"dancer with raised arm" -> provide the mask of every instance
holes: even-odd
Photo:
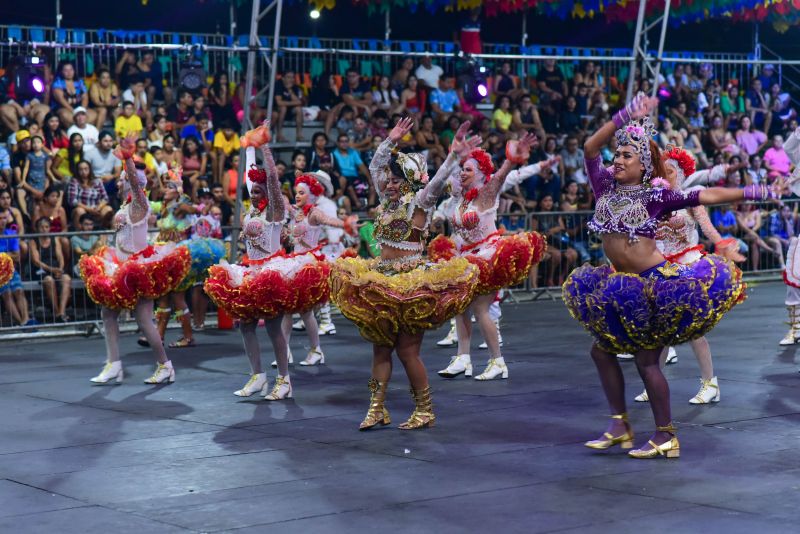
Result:
[[[466,138],[469,123],[465,123],[458,129],[449,154],[433,178],[429,180],[425,156],[421,154],[392,154],[397,144],[412,129],[413,119],[403,118],[392,130],[378,148],[370,164],[370,172],[381,202],[375,224],[375,236],[381,248],[381,256],[375,259],[341,258],[333,264],[331,275],[331,297],[345,316],[357,325],[362,336],[373,344],[372,376],[369,382],[371,397],[369,411],[360,426],[361,430],[391,423],[385,404],[386,392],[392,372],[392,353],[396,351],[409,379],[416,408],[400,429],[414,429],[433,426],[435,419],[426,369],[419,354],[424,333],[463,311],[471,301],[479,273],[467,260],[460,258],[438,263],[429,262],[423,255],[425,241],[437,199],[445,189],[447,178],[457,166],[459,159],[465,157],[480,144],[480,138]]]
[[[616,353],[633,352],[638,371],[645,384],[657,429],[643,447],[629,452],[633,458],[678,457],[681,450],[671,418],[668,384],[659,365],[659,358],[664,347],[683,343],[701,337],[715,326],[725,312],[743,299],[745,290],[740,271],[730,261],[715,255],[704,256],[690,265],[681,265],[667,261],[657,247],[655,236],[660,222],[674,211],[695,206],[746,200],[762,200],[775,195],[767,186],[753,185],[740,189],[712,188],[687,193],[665,189],[652,179],[665,176],[658,146],[651,140],[656,131],[648,117],[659,101],[640,93],[585,142],[585,164],[597,202],[595,213],[588,227],[601,235],[604,252],[613,264],[596,267],[585,265],[573,271],[563,286],[564,301],[570,312],[595,338],[591,351],[612,415],[612,421],[603,436],[585,444],[592,449],[607,449],[615,444],[627,449],[632,448],[634,436],[627,416],[623,375]],[[618,143],[612,168],[603,168],[600,151],[615,135]]]
[[[785,302],[789,317],[789,332],[780,340],[779,345],[784,346],[794,345],[800,341],[800,252],[798,248],[799,238],[795,235],[790,240],[783,278],[787,287]],[[797,195],[800,191],[800,128],[797,128],[789,137],[784,144],[784,149],[795,168],[789,180],[790,189]]]
[[[136,136],[122,139],[114,154],[125,163],[125,171],[122,179],[124,203],[114,217],[115,247],[103,247],[95,254],[81,257],[79,265],[81,276],[93,301],[100,305],[105,332],[106,350],[106,362],[100,373],[90,381],[103,385],[113,380],[120,384],[124,375],[119,352],[119,314],[122,309],[134,310],[135,320],[150,346],[157,361],[156,371],[144,382],[152,385],[175,381],[175,373],[171,361],[167,358],[161,338],[153,322],[153,301],[174,291],[189,272],[191,261],[188,249],[175,243],[147,245],[147,220],[150,213],[150,207],[145,190],[146,181],[144,161],[133,159]]]
[[[497,229],[496,222],[500,196],[505,181],[512,168],[527,161],[530,149],[536,142],[535,134],[527,134],[519,141],[509,141],[506,150],[507,159],[496,173],[489,153],[479,149],[474,150],[463,160],[459,174],[451,180],[451,198],[444,212],[454,231],[453,240],[442,235],[433,240],[429,247],[429,255],[433,260],[447,259],[457,256],[465,258],[480,269],[480,282],[476,290],[476,295],[467,312],[456,317],[456,326],[458,342],[458,354],[452,357],[449,365],[438,373],[441,377],[452,378],[464,373],[466,377],[473,376],[470,349],[472,327],[470,314],[474,314],[489,351],[490,357],[485,370],[474,378],[481,381],[508,377],[508,369],[500,350],[497,326],[490,316],[489,310],[499,290],[524,282],[532,265],[538,264],[546,249],[546,242],[538,232],[504,235]]]
[[[287,217],[287,210],[274,161],[268,145],[270,138],[267,121],[262,126],[248,132],[242,140],[242,145],[246,150],[247,185],[250,192],[251,208],[244,216],[242,226],[247,252],[239,264],[230,264],[224,260],[218,265],[211,267],[204,287],[210,298],[232,316],[240,319],[240,328],[244,346],[251,368],[251,378],[235,395],[245,397],[261,392],[267,400],[274,401],[293,397],[293,391],[288,368],[287,342],[282,326],[284,314],[295,312],[299,303],[302,307],[313,306],[322,299],[327,297],[329,266],[312,252],[287,256],[281,247],[281,233]],[[274,351],[278,372],[272,391],[268,393],[268,381],[262,366],[260,348],[255,328],[263,318]],[[255,147],[261,148],[264,168],[256,168]]]
[[[308,173],[300,176],[295,180],[295,196],[296,206],[291,210],[290,229],[294,245],[294,255],[315,254],[318,259],[328,261],[322,251],[321,236],[326,227],[345,228],[345,222],[336,217],[328,216],[318,204],[328,190],[332,193],[333,187],[327,174],[319,173]],[[310,366],[325,363],[325,356],[320,347],[318,324],[314,314],[314,307],[321,299],[317,299],[311,304],[298,300],[296,307],[310,339],[311,347],[305,360],[301,361],[299,365]],[[287,314],[284,318],[284,332],[288,344],[292,330],[292,316]],[[326,293],[324,301],[329,300]],[[300,299],[304,295],[298,295]]]
[[[655,235],[657,247],[667,261],[683,265],[691,265],[701,259],[705,254],[703,245],[699,244],[698,226],[702,230],[704,235],[714,243],[716,253],[731,260],[740,262],[746,259],[738,253],[739,244],[735,238],[723,239],[710,221],[705,206],[696,206],[677,210],[667,219],[661,221]],[[697,394],[688,401],[692,404],[705,404],[719,401],[721,397],[718,380],[714,373],[710,349],[707,339],[703,336],[689,342],[696,357],[701,373],[701,387]],[[669,147],[668,151],[662,154],[666,176],[666,180],[656,178],[652,182],[674,191],[689,191],[703,187],[698,185],[689,189],[682,187],[687,179],[695,174],[695,162],[691,155],[685,150],[675,147]],[[634,398],[638,402],[648,402],[649,398],[646,390]],[[667,360],[667,350],[660,357],[660,365],[663,370]]]

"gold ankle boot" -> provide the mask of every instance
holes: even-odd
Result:
[[[623,421],[626,429],[624,433],[618,436],[612,436],[609,432],[605,432],[601,438],[586,442],[585,446],[589,448],[600,450],[605,450],[615,445],[619,445],[623,449],[631,449],[633,446],[634,435],[629,423],[627,413],[612,415],[611,418]]]
[[[666,426],[657,426],[657,432],[666,432],[672,435],[671,439],[659,445],[650,440],[647,443],[652,447],[649,449],[637,449],[628,452],[629,456],[639,459],[647,459],[654,458],[660,455],[666,458],[679,458],[680,454],[680,445],[675,433],[676,431],[672,423]]]
[[[389,425],[391,421],[389,413],[384,404],[388,385],[388,382],[379,383],[376,379],[372,378],[368,381],[368,386],[371,393],[370,404],[366,417],[359,426],[359,430],[367,430],[379,424],[384,425]]]
[[[415,408],[408,420],[399,426],[400,429],[407,430],[434,426],[435,416],[433,410],[430,385],[421,390],[410,389],[415,402]]]

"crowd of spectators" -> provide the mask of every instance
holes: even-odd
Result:
[[[351,68],[341,76],[326,72],[307,83],[307,74],[282,71],[276,82],[272,123],[285,193],[291,199],[295,177],[306,171],[323,170],[332,176],[341,213],[359,212],[367,219],[378,203],[367,166],[376,148],[401,116],[414,116],[416,128],[400,142],[400,150],[426,152],[431,174],[443,161],[459,123],[468,119],[499,167],[504,157],[504,143],[526,131],[536,132],[540,143],[529,159],[531,164],[558,156],[558,161],[502,195],[502,223],[508,232],[532,227],[546,234],[551,250],[532,284],[557,285],[578,262],[602,260],[600,246],[585,233],[586,217],[568,213],[592,209],[594,201],[583,166],[583,142],[624,99],[624,82],[606,74],[602,65],[587,61],[568,69],[552,60],[544,60],[533,77],[516,77],[510,61],[491,66],[495,73],[489,79],[490,95],[481,106],[471,100],[464,78],[440,68],[430,56],[404,59],[392,75],[367,78]],[[87,78],[67,59],[46,70],[46,90],[42,99],[17,99],[9,68],[0,81],[0,220],[5,234],[43,233],[55,235],[30,241],[0,238],[0,251],[17,248],[29,269],[28,279],[41,279],[56,317],[66,318],[63,301],[77,259],[106,241],[97,235],[58,236],[65,231],[110,230],[112,214],[119,204],[121,164],[112,153],[116,141],[130,134],[138,135],[137,154],[145,161],[151,199],[159,199],[161,181],[171,166],[182,166],[186,192],[195,203],[221,211],[224,225],[232,224],[234,200],[242,183],[238,172],[240,123],[244,115],[244,84],[229,80],[226,72],[217,72],[200,92],[168,86],[152,51],[123,52],[116,64],[99,68]],[[718,79],[710,65],[669,65],[657,83],[659,144],[683,146],[696,157],[699,169],[721,164],[729,165],[720,186],[741,187],[750,183],[769,183],[790,173],[791,166],[781,143],[797,126],[796,111],[773,66],[767,65],[742,88],[737,80]],[[752,269],[763,265],[764,254],[781,263],[789,238],[798,231],[797,209],[763,210],[744,204],[712,214],[720,232],[738,237]],[[369,230],[362,232],[361,252],[368,254],[375,249]],[[265,119],[264,109],[247,109],[253,122]],[[651,81],[635,82],[636,90],[653,91]],[[614,146],[604,149],[604,160],[611,162]],[[2,302],[18,297],[6,290]],[[15,319],[24,322],[25,314],[19,309]],[[296,130],[292,141],[286,136],[290,128]]]

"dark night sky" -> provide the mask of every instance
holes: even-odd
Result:
[[[206,33],[229,32],[228,5],[212,0],[149,0],[149,5],[143,7],[140,0],[62,0],[63,27],[119,29],[165,30]],[[314,32],[313,24],[317,26],[316,34],[321,37],[344,37],[383,38],[383,16],[369,17],[365,8],[352,7],[347,0],[339,0],[339,7],[332,11],[324,11],[321,20],[313,22],[307,17],[308,3],[298,1],[284,7],[284,35],[308,36]],[[634,30],[623,25],[609,25],[597,20],[586,21],[574,20],[562,21],[528,15],[529,44],[630,47]],[[752,50],[753,26],[715,22],[670,29],[667,40],[667,50],[697,50],[743,52]],[[457,26],[459,15],[444,13],[432,15],[422,10],[414,16],[407,10],[398,10],[392,14],[392,39],[448,40]],[[0,1],[0,21],[5,24],[53,25],[55,0],[26,0],[22,2]],[[520,16],[502,16],[483,21],[483,37],[486,42],[519,42],[521,29]],[[796,28],[781,36],[764,23],[761,28],[762,42],[795,58],[800,50],[800,31]],[[249,5],[238,10],[240,33],[245,33],[249,24]],[[261,34],[272,33],[271,16],[260,27]]]

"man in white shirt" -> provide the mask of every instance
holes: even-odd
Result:
[[[120,174],[122,165],[119,159],[114,156],[112,149],[114,145],[114,137],[109,131],[104,131],[99,133],[97,143],[93,146],[88,147],[84,149],[84,158],[90,165],[94,176],[101,179],[112,203],[116,202],[117,198],[117,179]]]
[[[84,143],[84,147],[94,146],[98,142],[99,134],[98,129],[93,125],[88,122],[87,110],[81,106],[77,106],[73,112],[73,124],[67,131],[68,137],[71,137],[73,133],[79,133],[83,137]]]
[[[439,86],[439,80],[443,73],[444,72],[442,68],[432,63],[431,55],[427,54],[422,57],[421,63],[414,73],[419,82],[431,89],[437,89]]]

